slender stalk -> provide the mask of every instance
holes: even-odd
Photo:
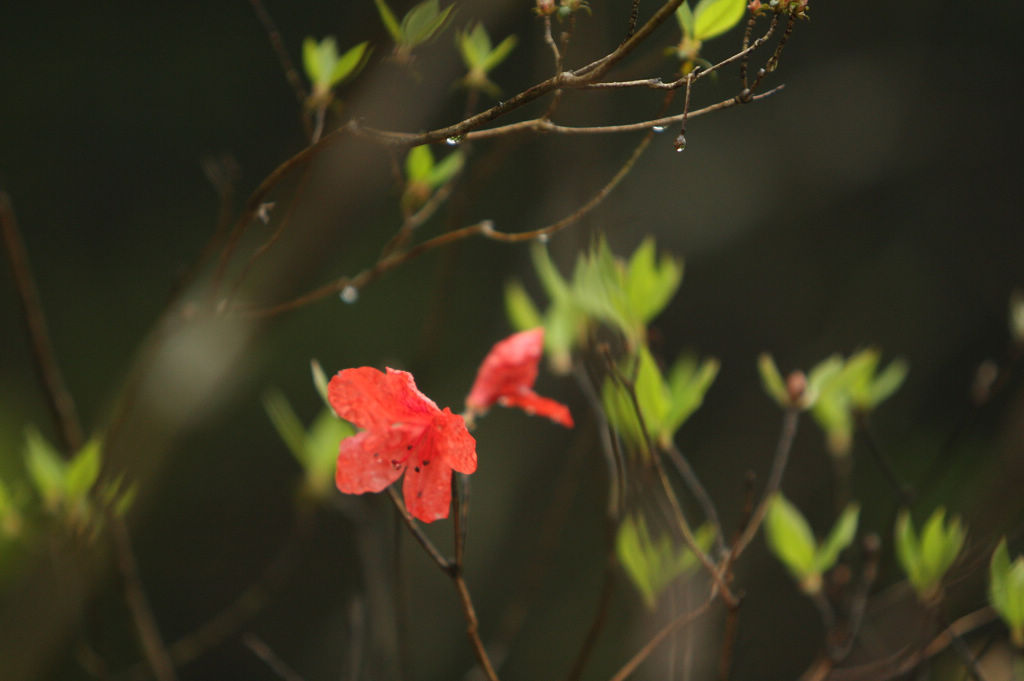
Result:
[[[388,487],[388,494],[403,521],[416,540],[440,569],[449,575],[452,571],[452,563],[442,555],[432,542],[423,532],[405,506],[399,495],[393,487]]]
[[[64,381],[49,334],[47,322],[26,249],[23,242],[10,198],[6,192],[0,191],[0,229],[20,302],[34,360],[50,409],[66,451],[69,454],[80,449],[84,441],[82,431],[74,401]]]
[[[608,681],[625,681],[650,655],[667,637],[675,631],[691,624],[708,610],[716,598],[714,594],[706,599],[702,604],[693,610],[681,614],[669,622],[658,632],[626,663],[611,677]]]
[[[778,491],[790,454],[797,430],[800,412],[796,409],[792,408],[786,410],[783,420],[783,424],[773,460],[772,467],[760,502],[752,514],[750,519],[741,535],[734,544],[728,562],[733,563],[742,553],[756,534],[767,512],[769,503],[773,494]]]
[[[706,489],[697,476],[691,465],[674,443],[669,443],[668,447],[663,450],[701,507],[705,515],[705,519],[711,524],[715,531],[715,538],[716,548],[724,555],[727,550],[724,537],[724,532],[715,506]]]
[[[242,641],[247,648],[262,661],[283,681],[305,681],[302,677],[276,654],[261,638],[252,633],[248,633],[243,636]]]
[[[122,517],[108,513],[107,518],[115,548],[115,553],[119,569],[123,582],[125,600],[128,606],[145,655],[158,681],[176,681],[177,677],[171,658],[161,636],[156,620],[145,593],[136,558],[130,542],[128,530]]]

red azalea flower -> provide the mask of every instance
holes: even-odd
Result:
[[[426,523],[449,516],[452,469],[465,473],[474,473],[477,465],[475,442],[461,416],[452,413],[447,407],[443,410],[418,390],[410,373],[388,368],[386,374],[369,367],[342,370],[332,378],[328,386],[328,400],[339,416],[365,430],[342,440],[336,471],[336,484],[340,492],[354,494],[382,491],[406,472],[403,489],[406,507],[413,516]]]
[[[573,427],[573,421],[568,407],[551,399],[539,396],[532,389],[537,376],[539,363],[542,353],[544,328],[536,328],[515,334],[497,343],[483,361],[466,402],[467,408],[473,413],[484,414],[495,402],[508,407],[519,407],[528,413],[544,416],[566,427]]]

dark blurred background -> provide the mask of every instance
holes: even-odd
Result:
[[[341,678],[459,679],[473,666],[452,587],[396,527],[383,496],[343,499],[298,522],[293,498],[301,473],[263,413],[259,397],[269,386],[282,389],[305,420],[318,411],[307,364],[315,356],[329,372],[360,365],[406,367],[436,402],[458,408],[488,347],[511,330],[503,312],[502,284],[516,276],[539,295],[526,247],[478,240],[435,251],[381,278],[348,305],[333,297],[260,323],[222,319],[164,326],[146,357],[139,349],[218,221],[219,197],[203,172],[203,159],[228,159],[238,170],[234,210],[275,166],[304,146],[299,107],[249,2],[3,3],[0,14],[0,186],[12,199],[33,264],[57,353],[88,430],[106,425],[133,365],[146,366],[110,462],[143,482],[131,519],[142,576],[164,635],[174,642],[229,605],[284,554],[285,562],[264,606],[218,646],[180,670],[182,679],[279,679],[244,643],[254,635],[308,681]],[[625,255],[647,234],[687,262],[682,291],[653,327],[652,348],[667,362],[685,348],[721,358],[722,374],[678,440],[720,505],[727,526],[739,522],[745,473],[765,478],[780,418],[759,387],[754,358],[769,349],[785,371],[872,344],[910,361],[910,379],[874,420],[878,436],[900,475],[921,480],[918,517],[940,502],[967,517],[970,559],[951,593],[953,614],[981,606],[987,554],[1001,533],[1018,552],[1024,475],[1024,394],[1014,365],[988,407],[973,410],[968,391],[980,361],[1007,359],[1007,299],[1024,281],[1024,233],[1020,222],[1019,6],[917,3],[812,2],[812,21],[799,24],[769,85],[787,85],[769,100],[691,120],[685,153],[673,152],[674,131],[660,136],[603,206],[548,244],[564,272],[598,232]],[[572,433],[517,413],[494,412],[480,426],[467,571],[487,641],[521,618],[501,673],[504,680],[564,676],[591,620],[601,583],[605,478],[585,401],[570,380],[541,375],[541,391],[568,402],[581,418]],[[45,535],[0,546],[0,675],[5,679],[83,679],[87,646],[107,661],[114,679],[140,658],[110,562]],[[343,141],[317,157],[304,183],[293,174],[271,195],[278,221],[302,185],[288,229],[253,269],[238,297],[267,305],[371,264],[401,219],[387,151],[368,143]],[[489,218],[507,232],[534,229],[570,213],[609,179],[640,138],[627,135],[566,138],[526,135],[474,144],[462,188],[424,233]],[[391,44],[371,3],[265,2],[295,62],[304,36],[336,35],[342,48],[369,39],[375,48],[365,72],[340,92],[348,114],[376,127],[418,131],[458,121],[466,104],[452,29],[420,52],[411,72],[386,59]],[[821,647],[817,613],[757,539],[737,578],[747,596],[740,620],[733,679],[796,678]],[[0,271],[0,477],[23,480],[23,426],[32,422],[57,441],[32,364],[9,268]],[[460,1],[454,27],[482,18],[494,40],[515,32],[520,44],[492,78],[510,95],[551,74],[551,56],[529,2]],[[608,624],[584,678],[607,679],[682,601],[648,614],[623,578],[612,601]],[[823,533],[833,518],[831,470],[820,433],[807,421],[799,433],[785,490]],[[577,124],[629,122],[654,116],[661,94],[628,91],[568,94],[555,120]],[[566,64],[578,66],[612,48],[624,34],[630,3],[593,1],[593,16],[580,15]],[[864,526],[888,541],[895,500],[878,468],[857,448],[854,494],[865,503]],[[678,64],[660,53],[679,39],[670,21],[613,75],[623,78],[672,75]],[[913,600],[887,558],[867,628],[880,621],[915,621]],[[723,622],[719,611],[695,630],[698,679],[713,672]],[[694,108],[730,97],[740,88],[733,68],[694,91]],[[704,49],[712,61],[736,51],[738,29]],[[660,654],[640,674],[665,679],[672,661]],[[402,583],[405,620],[396,626],[392,593]],[[247,252],[279,223],[256,227]],[[448,547],[448,525],[440,522],[430,533]],[[536,590],[528,587],[538,564],[546,566]],[[393,1],[400,16],[412,3]],[[642,19],[657,6],[641,2]]]

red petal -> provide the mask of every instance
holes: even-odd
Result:
[[[448,517],[451,494],[451,482],[452,470],[442,460],[433,460],[428,463],[424,462],[408,467],[403,485],[403,494],[407,508],[414,517],[424,522],[429,522]]]
[[[411,423],[428,424],[439,411],[437,405],[418,390],[410,373],[388,368],[386,374],[371,367],[361,367],[341,371],[332,378],[328,386],[328,401],[340,417],[364,429],[382,431],[397,423]]]
[[[499,401],[503,406],[518,407],[530,414],[540,415],[568,428],[572,428],[574,424],[571,414],[567,406],[551,399],[540,396],[530,390],[524,390],[516,394],[503,395]]]
[[[406,466],[405,461],[389,456],[387,452],[379,451],[372,433],[363,432],[342,440],[336,468],[336,485],[342,493],[357,494],[382,491],[399,478]]]
[[[422,451],[417,454],[425,460],[429,460],[435,455],[442,459],[446,465],[462,473],[469,474],[475,472],[477,466],[476,441],[468,431],[466,424],[462,416],[454,414],[446,407],[439,416],[435,417],[434,431],[431,438],[424,440],[429,442],[432,452]]]
[[[518,392],[532,387],[536,379],[543,346],[544,328],[537,328],[515,334],[495,344],[482,363],[470,393],[466,400],[467,407],[475,411],[484,412],[502,396]]]

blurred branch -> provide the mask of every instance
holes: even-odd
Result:
[[[68,455],[80,449],[84,441],[82,431],[74,401],[64,381],[49,334],[47,322],[31,267],[9,195],[5,192],[0,191],[0,229],[17,291],[34,360],[51,412]]]
[[[677,630],[689,625],[706,612],[718,596],[713,593],[699,606],[693,610],[683,613],[672,620],[659,631],[625,664],[608,681],[625,681],[648,656],[663,642],[665,638]]]
[[[276,25],[260,0],[249,0],[256,15],[266,32],[272,48],[278,60],[286,78],[293,91],[300,106],[304,106],[308,95],[301,77],[294,66],[284,45]]]

